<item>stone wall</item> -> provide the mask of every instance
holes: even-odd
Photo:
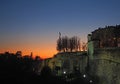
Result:
[[[75,69],[80,72],[83,73],[85,73],[85,70],[87,66],[87,64],[88,58],[87,60],[88,57],[86,52],[67,52],[65,53],[60,53],[56,54],[56,56],[50,59],[47,63],[47,65],[52,69],[50,70],[55,71],[55,73],[60,75],[64,74],[64,71],[69,74],[72,73],[76,72],[75,71]],[[57,69],[58,68],[60,69]]]
[[[97,83],[100,84],[120,84],[120,74],[119,76],[120,72],[120,48],[104,48],[102,49],[95,49],[94,52],[93,57],[95,57],[91,60],[89,60],[89,64],[90,66],[89,70],[89,74],[92,75],[92,76],[97,78],[96,80],[100,81]]]

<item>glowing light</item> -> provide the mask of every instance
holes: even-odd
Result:
[[[94,81],[90,80],[90,84],[91,83]]]
[[[65,74],[66,74],[66,71],[62,72]]]
[[[86,76],[84,73],[83,77],[85,78]]]

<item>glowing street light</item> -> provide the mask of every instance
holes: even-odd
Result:
[[[85,78],[86,76],[84,73],[83,77]]]
[[[92,83],[94,81],[91,80],[88,82]]]
[[[66,74],[66,71],[62,72],[65,74]]]

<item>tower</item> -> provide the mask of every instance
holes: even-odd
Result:
[[[94,47],[94,41],[92,39],[91,34],[88,34],[87,38],[88,36],[88,43],[87,47],[88,45],[87,52],[88,54],[90,59],[93,59]]]

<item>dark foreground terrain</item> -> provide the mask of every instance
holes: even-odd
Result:
[[[44,69],[41,74],[42,75],[33,74],[35,73],[21,72],[13,72],[9,73],[9,71],[6,71],[6,74],[4,70],[4,73],[0,73],[0,82],[3,84],[95,84],[92,79],[91,82],[89,79],[85,78],[81,75],[71,78],[66,77],[68,78],[65,77],[67,76],[60,77],[51,75],[48,70]]]
[[[80,73],[66,74],[65,74],[61,76],[57,76],[53,75],[53,73],[50,68],[46,66],[47,67],[42,68],[40,75],[38,75],[34,69],[33,71],[33,67],[35,66],[41,61],[30,59],[32,58],[20,58],[15,55],[14,55],[7,53],[5,54],[1,54],[0,57],[0,84],[95,84],[95,81],[92,80],[91,77],[88,76],[84,77]],[[35,64],[36,62],[37,64]]]

